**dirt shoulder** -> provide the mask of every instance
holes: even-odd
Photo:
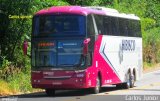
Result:
[[[143,69],[143,73],[147,73],[155,71],[160,70],[160,64],[157,64],[152,67],[145,68]]]

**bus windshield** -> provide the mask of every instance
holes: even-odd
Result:
[[[42,15],[40,16],[35,16],[33,22],[33,35],[34,37],[41,36],[45,37],[46,36],[61,36],[68,35],[66,36],[71,35],[85,35],[85,17],[80,15]]]
[[[32,66],[36,67],[45,68],[43,67],[56,68],[64,68],[69,69],[68,67],[72,68],[79,67],[84,67],[85,63],[84,62],[84,57],[82,55],[82,47],[81,47],[83,40],[57,40],[53,41],[49,40],[44,40],[42,41],[37,41],[33,44],[32,45]]]

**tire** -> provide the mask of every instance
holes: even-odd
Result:
[[[131,79],[131,75],[132,74],[128,73],[127,72],[126,81],[123,85],[123,87],[126,89],[128,89],[132,86],[131,81],[132,83]]]
[[[99,77],[97,77],[96,82],[96,87],[93,88],[93,92],[94,94],[98,94],[100,92],[101,86],[101,82]]]
[[[134,73],[131,77],[131,83],[130,88],[133,88],[135,83],[135,76]]]
[[[55,94],[55,90],[53,89],[45,89],[46,94],[49,96],[54,96]]]

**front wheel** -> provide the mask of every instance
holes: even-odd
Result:
[[[98,94],[100,92],[101,86],[100,78],[98,77],[97,76],[96,83],[96,87],[93,88],[93,92],[94,94]]]
[[[46,94],[49,96],[54,96],[55,94],[55,90],[53,89],[45,89]]]

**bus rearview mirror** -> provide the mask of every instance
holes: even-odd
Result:
[[[86,56],[88,52],[88,45],[90,41],[90,38],[88,38],[84,40],[83,43],[84,47],[83,45],[83,55]]]

